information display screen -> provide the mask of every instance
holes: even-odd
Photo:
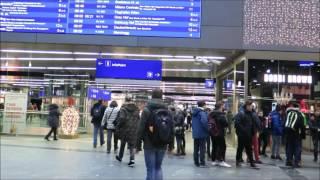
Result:
[[[77,34],[121,35],[130,36],[148,36],[171,37],[181,37],[200,38],[201,14],[201,0],[21,0],[17,1],[11,0],[1,0],[0,5],[0,31],[11,32],[25,32],[48,33]]]
[[[94,88],[90,87],[88,88],[87,97],[90,99],[94,99],[101,100],[99,99],[106,100],[111,100],[111,91],[106,90],[102,89]]]
[[[160,81],[162,78],[162,62],[159,60],[140,60],[118,59],[97,59],[96,64],[96,78],[122,79],[146,80],[153,80]]]

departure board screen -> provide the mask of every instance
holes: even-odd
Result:
[[[201,0],[21,0],[17,1],[9,0],[1,0],[0,5],[0,31],[5,32],[22,32],[45,33],[80,34],[116,35],[133,36],[144,36],[200,38],[201,14]]]

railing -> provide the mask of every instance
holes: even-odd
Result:
[[[48,116],[48,111],[28,111],[25,113],[9,112],[5,112],[2,110],[0,110],[0,132],[2,132],[4,125],[4,120],[8,123],[8,122],[12,124],[10,125],[15,125],[17,123],[17,117],[15,117],[15,115],[19,115],[20,120],[19,118],[19,123],[25,123],[26,128],[47,128],[49,127],[47,122]],[[90,114],[88,113],[79,113],[80,118],[79,121],[79,126],[78,131],[82,131],[80,132],[86,131],[88,119],[90,119]]]

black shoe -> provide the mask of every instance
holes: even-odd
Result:
[[[129,167],[134,167],[135,163],[134,160],[131,160],[128,164]]]
[[[93,148],[96,148],[97,146],[98,145],[93,145]]]
[[[208,168],[210,167],[205,164],[200,164],[200,166],[198,167],[203,168]]]
[[[275,159],[274,160],[277,158],[273,155],[271,155],[271,159]]]
[[[318,160],[318,158],[314,158],[314,160],[312,161],[317,162]]]
[[[55,138],[54,137],[54,141],[57,141],[59,139]]]
[[[238,162],[243,163],[245,161],[242,159]]]
[[[289,166],[293,166],[292,162],[286,162],[286,164],[284,165]]]
[[[183,156],[185,156],[187,154],[184,152],[180,154]]]
[[[104,142],[100,144],[102,146],[106,143]]]
[[[49,141],[51,140],[47,137],[43,138],[48,141]]]
[[[268,157],[268,155],[264,153],[265,154],[261,154],[265,157]]]
[[[116,156],[116,161],[117,159],[120,163],[122,160],[122,158],[121,160],[119,156]]]
[[[297,163],[292,167],[297,168],[301,168],[302,167],[300,163]]]
[[[241,162],[239,161],[236,162],[236,167],[241,167]]]
[[[250,163],[250,167],[255,169],[259,169],[256,165],[255,163]]]
[[[107,154],[110,154],[110,151],[107,151]]]
[[[194,164],[196,167],[200,167],[200,164],[199,163],[195,163]]]
[[[255,163],[258,164],[262,164],[264,163],[260,160],[256,160]]]
[[[276,156],[276,160],[277,159],[281,161],[283,160],[280,156]]]

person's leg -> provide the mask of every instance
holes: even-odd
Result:
[[[147,173],[146,180],[155,180],[155,170],[156,154],[154,150],[146,149],[144,149],[144,154],[145,162]]]
[[[105,143],[104,138],[104,130],[103,126],[100,126],[99,130],[100,132],[100,144],[101,146]]]
[[[277,139],[275,135],[272,135],[272,149],[271,156],[274,157],[276,156],[275,151],[276,151],[277,141],[276,143]]]
[[[280,158],[280,153],[282,142],[281,144],[282,138],[282,136],[277,136],[277,145],[276,152],[276,156],[279,160],[281,157]]]
[[[54,140],[57,140],[57,127],[52,128],[53,130]]]
[[[48,133],[45,137],[45,139],[47,139],[48,140],[51,135],[53,131],[53,127],[51,127],[50,131]]]
[[[251,165],[254,164],[253,158],[252,145],[252,137],[248,137],[248,139],[244,139],[244,145],[246,152],[248,158]]]
[[[135,148],[134,144],[130,144],[128,143],[130,154],[130,161],[134,161],[135,159],[135,150],[134,152]]]
[[[94,125],[93,139],[93,146],[96,147],[97,145],[97,140],[98,130],[98,126]]]
[[[300,165],[301,161],[302,145],[302,140],[299,138],[295,138],[295,146],[294,153],[295,165]]]
[[[242,154],[244,147],[243,137],[238,136],[238,143],[236,155],[236,160],[237,162],[241,162],[242,158]]]
[[[252,139],[253,147],[254,154],[255,160],[255,161],[259,161],[260,160],[259,157],[259,152],[258,139],[256,135],[254,135]]]
[[[313,147],[314,157],[314,161],[317,161],[318,157],[318,137],[315,135],[312,136]]]
[[[211,159],[213,162],[217,160],[217,142],[214,136],[211,136],[212,142],[212,148],[211,155]]]
[[[180,140],[179,136],[176,135],[176,139],[177,153],[176,151],[177,155],[180,155],[181,151],[180,146]]]
[[[194,158],[194,162],[196,166],[199,166],[199,139],[194,139],[194,150],[193,154]]]
[[[269,138],[269,134],[268,133],[264,133],[263,137],[262,141],[263,140],[262,154],[266,155],[266,149],[268,145],[269,141],[268,143]]]
[[[115,130],[112,130],[113,136],[114,140],[113,138],[114,142],[114,151],[116,152],[118,149],[118,141],[119,139],[115,133]]]
[[[222,148],[222,138],[218,136],[214,139],[216,142],[216,158],[219,162],[223,161]]]
[[[204,138],[200,140],[200,165],[204,165],[206,164],[205,161],[206,147],[206,139],[208,138]]]
[[[111,149],[111,142],[112,138],[113,130],[108,129],[107,132],[107,153],[110,153]]]
[[[122,140],[121,139],[120,151],[119,152],[119,156],[118,156],[120,160],[121,161],[123,157],[126,143],[126,141]]]
[[[293,158],[294,144],[294,140],[293,142],[294,138],[293,137],[287,136],[286,141],[286,159],[287,165],[292,165]]]
[[[222,137],[221,142],[221,152],[222,160],[225,161],[226,151],[226,147],[227,149],[226,144],[225,137]]]
[[[162,164],[165,154],[165,150],[157,150],[156,152],[155,167],[155,180],[162,180],[163,178],[162,168]]]
[[[210,148],[211,144],[210,146],[211,142],[210,144],[211,139],[210,141],[210,136],[206,138],[206,148],[207,154],[210,159],[211,155],[210,151],[211,153]]]
[[[185,136],[183,133],[182,140],[182,155],[183,155],[187,154],[185,152],[186,143]]]

